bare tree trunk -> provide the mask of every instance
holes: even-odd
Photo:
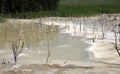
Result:
[[[83,23],[83,36],[85,39],[86,35],[86,21],[84,17],[83,21],[84,25]]]
[[[120,43],[120,32],[119,34],[119,39],[118,37]]]
[[[15,49],[13,49],[14,59],[16,65],[17,63],[17,54]]]
[[[120,43],[120,23],[118,26],[119,30],[118,31],[118,39]]]
[[[36,37],[35,32],[35,27],[32,23],[31,27],[32,25],[32,29],[34,38]]]
[[[50,51],[49,40],[47,38],[47,49],[48,53],[47,51],[48,54],[46,60],[46,64],[48,64],[49,59],[50,55]]]
[[[46,32],[46,36],[47,40],[46,38],[47,44],[47,55],[46,60],[46,64],[48,64],[50,55],[51,54],[50,51],[50,45],[49,36],[50,36],[53,29],[53,28],[49,27],[48,28]],[[53,27],[53,23],[52,25],[52,27]],[[51,21],[53,22],[53,20]]]
[[[27,27],[27,23],[26,25],[26,37],[27,47],[28,51],[30,49],[30,45],[29,36],[29,31]]]
[[[107,21],[105,17],[107,17],[105,16],[101,18],[103,19],[101,21],[102,31],[102,38],[100,39],[105,39],[105,36],[108,30],[109,30],[109,25],[111,24],[108,24],[108,19]]]
[[[82,25],[80,20],[79,22],[79,26],[80,36],[82,32]]]
[[[103,40],[105,35],[104,32],[105,34],[104,29],[104,25],[103,20],[101,24],[102,26],[102,38],[101,39]]]
[[[118,47],[117,38],[117,33],[114,29],[115,39],[115,44],[114,45],[117,52],[120,57],[120,52]]]
[[[76,23],[75,19],[73,24],[74,30],[74,38],[76,35]]]
[[[39,28],[39,32],[40,40],[39,45],[43,44],[42,43],[42,41],[43,33],[42,35],[43,31],[43,28],[42,19],[40,19]]]
[[[105,22],[104,15],[103,13],[100,21],[100,23],[102,28],[101,29],[102,35],[101,39],[103,40],[105,35],[104,29],[105,25],[104,27],[105,23],[103,22]]]
[[[5,30],[5,45],[7,42],[7,30]]]
[[[93,29],[93,34],[94,38],[93,36],[93,42],[95,42],[96,34],[95,35],[96,29],[96,24],[94,22]]]

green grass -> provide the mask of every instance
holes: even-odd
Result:
[[[60,0],[60,4],[65,5],[109,5],[107,4],[119,5],[120,4],[120,0]]]
[[[31,12],[18,13],[14,14],[3,14],[2,17],[5,17],[10,18],[8,17],[12,18],[10,17],[15,18],[35,18],[44,17],[59,16],[65,17],[69,16],[71,17],[72,15],[72,17],[87,16],[97,15],[101,14],[101,12],[112,14],[113,13],[120,13],[120,0],[60,0],[58,7],[59,8],[55,11],[47,11]]]
[[[87,5],[83,6],[79,5],[72,5],[74,6],[70,5],[61,5],[59,8],[60,16],[71,16],[75,17],[82,16],[88,16],[101,14],[101,12],[112,14],[110,13],[120,13],[120,6],[118,5]]]
[[[30,18],[28,19],[33,18],[46,17],[48,17],[53,16],[55,12],[53,11],[39,11],[37,12],[28,12],[16,13],[10,14],[12,13],[8,14],[2,14],[2,17],[11,18],[11,17],[14,18],[23,18],[27,19]]]
[[[0,17],[0,23],[6,22],[5,21],[5,19]]]
[[[60,0],[59,7],[60,16],[71,16],[75,17],[82,16],[86,16],[97,15],[101,14],[101,12],[112,14],[110,13],[120,13],[120,0]]]

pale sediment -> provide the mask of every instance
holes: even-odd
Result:
[[[92,44],[91,47],[90,46],[87,50],[92,52],[93,57],[98,60],[109,62],[118,62],[120,61],[120,57],[119,57],[115,48],[114,47],[113,43],[108,41],[107,42],[107,38],[106,40],[96,40],[95,43]],[[65,22],[60,21],[60,19],[64,19],[68,19],[70,18],[56,17],[51,17],[47,19],[41,22],[48,25],[50,25],[54,24],[55,25],[59,25],[61,28],[66,27],[66,23],[65,20],[63,21]],[[75,23],[69,23],[69,29],[66,29],[62,30],[62,33],[68,33],[72,36],[79,36],[81,35],[79,31],[80,30],[79,25],[78,26],[77,24],[75,29],[73,24]],[[96,36],[92,35],[92,29],[88,28],[87,27],[88,32],[86,37],[89,39],[91,39],[95,37]],[[85,19],[90,19],[95,20],[99,18],[100,18],[100,16],[97,16],[93,17],[89,17]],[[71,18],[75,20],[81,19],[82,22],[84,18]],[[23,20],[20,21],[24,22],[22,21],[27,22],[33,22],[33,19],[32,21],[30,20],[27,21],[23,19]],[[36,20],[35,18],[34,22],[37,22],[35,21],[39,22],[39,19]],[[98,31],[99,34],[102,34],[100,33],[102,32]],[[81,27],[82,27],[83,30],[83,23]],[[76,32],[74,35],[74,31]],[[86,38],[84,41],[86,42]],[[88,41],[87,43],[89,43]]]
[[[90,50],[93,54],[94,58],[99,61],[102,61],[110,63],[120,63],[119,60],[120,62],[120,58],[112,42],[110,42],[106,40],[97,40],[93,45],[92,49]]]

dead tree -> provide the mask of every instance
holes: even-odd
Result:
[[[86,24],[87,21],[85,17],[83,20],[84,25],[83,23],[83,37],[86,38],[86,37],[87,29],[86,31],[87,27],[87,22]]]
[[[94,43],[97,35],[96,34],[98,31],[97,32],[98,28],[97,30],[97,25],[95,21],[91,23],[93,24],[92,29],[93,33],[92,31],[93,36],[92,40]]]
[[[72,24],[73,24],[74,33],[72,34],[74,34],[72,38],[73,40],[75,38],[76,34],[77,24],[76,20],[73,20]]]
[[[117,26],[119,27],[118,34],[119,32],[118,36],[119,38],[118,39],[120,43],[120,24]]]
[[[47,65],[51,54],[50,49],[50,44],[49,37],[51,34],[51,30],[52,30],[50,26],[47,28],[46,35],[47,40],[46,38],[47,44],[47,55],[46,59],[46,63]],[[53,28],[53,25],[52,26]]]
[[[12,43],[12,47],[14,58],[15,64],[17,64],[17,59],[21,52],[23,51],[24,43],[22,40],[18,39]]]
[[[39,45],[43,44],[42,43],[43,31],[44,25],[43,27],[42,19],[40,19],[39,24],[39,32],[40,40]]]
[[[27,27],[27,23],[26,25],[26,39],[27,47],[28,51],[30,48],[30,44],[29,33],[29,28]]]
[[[101,29],[102,37],[101,38],[102,40],[105,39],[106,32],[108,28],[108,26],[107,21],[105,17],[108,17],[104,14],[102,14],[102,16],[100,20],[98,21],[100,21]]]
[[[82,30],[82,24],[80,19],[79,24],[79,30],[81,36]]]
[[[120,56],[120,48],[118,46],[118,38],[119,34],[118,36],[117,33],[116,24],[113,29],[115,40],[114,38],[115,43],[114,41],[114,46],[119,56]]]
[[[49,39],[47,39],[47,53],[46,64],[48,64],[49,59],[51,52],[50,54],[50,50]]]

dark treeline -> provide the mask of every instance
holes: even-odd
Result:
[[[0,0],[0,13],[12,13],[23,12],[27,12],[32,11],[32,12],[36,11],[47,10],[56,10],[57,9],[58,1],[60,0]]]

